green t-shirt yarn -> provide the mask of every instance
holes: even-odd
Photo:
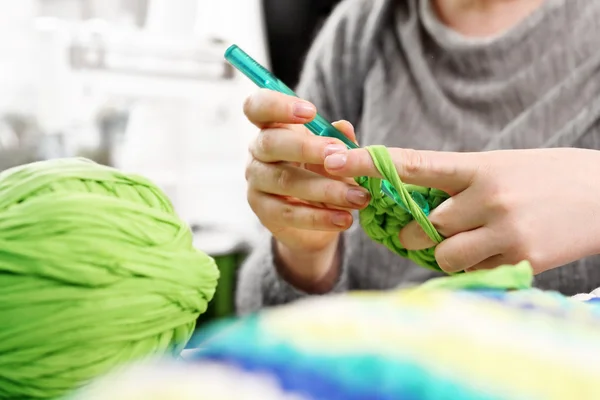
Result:
[[[356,178],[357,182],[368,190],[371,195],[370,204],[358,213],[361,226],[371,239],[384,245],[398,255],[410,259],[420,266],[437,271],[441,270],[435,259],[434,253],[435,248],[415,251],[406,249],[401,245],[398,235],[402,228],[414,219],[435,243],[440,243],[443,239],[423,211],[410,195],[413,192],[419,192],[426,200],[432,210],[450,196],[441,190],[406,184],[401,181],[389,152],[385,146],[376,145],[366,147],[377,169],[385,180],[391,183],[410,212],[397,205],[393,200],[383,194],[381,190],[381,178]]]
[[[514,265],[504,265],[491,269],[473,271],[467,274],[459,274],[452,276],[441,277],[432,279],[418,286],[416,290],[476,290],[480,289],[487,290],[524,290],[532,288],[533,280],[533,270],[529,261],[523,261]]]
[[[56,399],[121,364],[149,356],[180,352],[192,335],[198,316],[203,313],[214,294],[219,274],[214,259],[192,247],[192,234],[184,222],[179,219],[166,195],[148,180],[81,159],[60,159],[24,165],[0,173],[0,399]]]

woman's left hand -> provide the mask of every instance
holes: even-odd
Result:
[[[430,220],[445,240],[437,246],[435,253],[438,264],[446,272],[467,271],[492,268],[525,260],[530,261],[536,274],[600,252],[600,151],[574,148],[524,150],[511,150],[476,153],[459,153],[424,151],[389,148],[402,182],[443,190],[452,196],[430,213]],[[380,177],[368,152],[364,148],[331,155],[325,159],[326,170],[333,175],[350,177],[359,176]],[[414,221],[400,231],[400,241],[407,249],[416,250],[432,247],[434,244]]]

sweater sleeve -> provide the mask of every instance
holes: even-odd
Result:
[[[360,114],[361,96],[357,91],[362,91],[362,79],[357,79],[359,64],[357,60],[360,33],[359,28],[365,25],[361,21],[369,15],[365,5],[369,1],[361,0],[347,0],[338,5],[320,31],[308,53],[296,92],[299,96],[312,102],[322,116],[331,121],[345,119],[357,125]],[[251,313],[265,307],[288,303],[309,295],[290,284],[280,276],[277,270],[272,237],[265,229],[262,238],[239,270],[236,292],[236,307],[239,314]],[[341,264],[340,273],[331,292],[342,292],[349,290],[348,279],[347,257],[343,244],[343,236],[339,247]]]

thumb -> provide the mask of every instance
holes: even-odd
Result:
[[[461,192],[471,184],[480,166],[480,153],[469,153],[422,151],[399,148],[387,148],[400,178],[404,183],[439,189],[444,191],[451,195]],[[328,173],[335,176],[348,177],[368,176],[383,178],[374,163],[371,155],[365,148],[361,148],[333,154],[325,158],[324,166]]]

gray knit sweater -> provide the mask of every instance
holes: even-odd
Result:
[[[455,151],[568,146],[600,149],[600,0],[546,0],[543,6],[511,30],[493,39],[468,39],[454,32],[438,22],[427,0],[345,0],[335,11],[320,33],[307,58],[298,91],[301,96],[315,103],[321,113],[330,120],[347,119],[355,125],[360,145],[382,144],[393,147]],[[342,236],[343,268],[333,292],[363,289],[384,289],[420,283],[437,275],[392,253],[369,239],[357,223]],[[240,270],[236,296],[238,311],[244,313],[295,300],[306,295],[283,280],[274,269],[271,238],[266,234],[263,242],[254,250]],[[589,291],[600,286],[600,257],[593,257],[536,276],[535,285],[540,288],[559,291],[567,295]],[[569,190],[567,181],[561,190]]]

